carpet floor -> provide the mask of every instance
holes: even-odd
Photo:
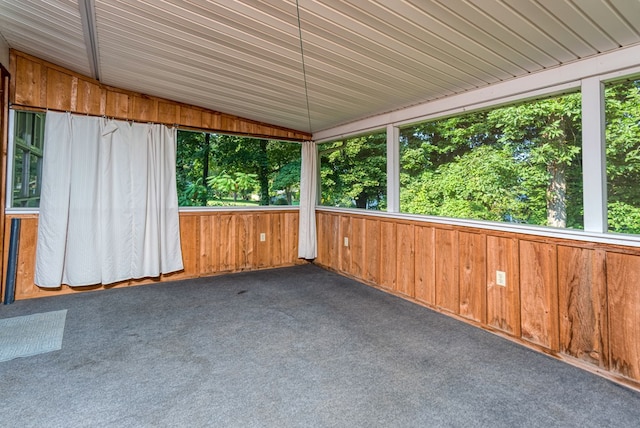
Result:
[[[51,311],[67,310],[62,350],[0,363],[0,426],[5,427],[616,427],[640,426],[640,394],[609,381],[433,311],[311,265],[302,266],[23,301],[0,307],[0,319]]]

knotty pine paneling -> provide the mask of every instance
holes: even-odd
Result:
[[[435,306],[435,231],[433,227],[420,225],[416,225],[414,230],[415,234],[415,296],[416,300],[430,305]]]
[[[437,307],[454,313],[458,313],[460,308],[459,277],[458,230],[449,230],[436,228],[435,233],[435,303]]]
[[[69,111],[71,110],[71,103],[74,93],[77,95],[77,85],[74,92],[74,80],[72,76],[68,74],[58,72],[51,69],[47,69],[46,90],[46,106],[51,109]]]
[[[499,237],[488,235],[486,244],[487,254],[487,325],[517,337],[520,337],[520,293],[518,240],[514,238]],[[506,272],[506,286],[501,286],[496,284],[496,271]]]
[[[464,317],[482,323],[486,323],[486,294],[487,290],[486,271],[486,235],[474,233],[459,232],[458,238],[459,242],[460,271],[459,275],[460,305],[459,314]]]
[[[46,103],[41,102],[42,66],[39,62],[35,62],[21,56],[11,56],[10,63],[12,79],[11,92],[11,101],[16,104],[25,105],[36,107],[46,107]]]
[[[364,252],[365,256],[364,263],[364,280],[375,284],[380,284],[380,265],[381,255],[380,250],[381,246],[380,231],[380,221],[377,219],[365,219],[365,223]]]
[[[282,212],[284,228],[281,232],[284,234],[283,247],[283,265],[290,265],[299,263],[298,254],[299,224],[299,216],[297,211],[295,212]]]
[[[78,287],[72,288],[64,285],[57,289],[50,290],[37,287],[33,282],[35,269],[35,258],[38,215],[8,215],[5,221],[5,228],[9,231],[11,218],[22,218],[18,262],[18,270],[16,288],[16,299],[23,299],[117,287],[146,284],[253,269],[286,266],[303,263],[297,256],[298,248],[298,211],[275,211],[217,211],[180,213],[180,231],[184,270],[154,278],[142,278],[105,286]],[[267,226],[265,242],[260,242],[257,232],[258,224]],[[6,272],[7,257],[6,250],[9,244],[9,237],[7,233],[4,238],[4,257],[3,266]]]
[[[221,272],[233,272],[236,264],[236,247],[234,243],[236,234],[235,227],[235,216],[230,213],[220,214],[220,219],[219,228],[216,234],[220,240],[219,254],[220,254],[219,264]],[[268,261],[269,257],[267,252],[263,250],[259,253],[258,262],[258,267],[261,268],[268,266]]]
[[[233,270],[239,271],[252,269],[255,265],[254,259],[256,244],[256,236],[254,228],[255,215],[249,213],[245,214],[244,213],[234,215],[235,221],[235,228],[234,245],[236,254],[235,257],[236,263]],[[270,241],[272,252],[272,256],[269,265],[264,267],[281,264],[281,254],[279,244],[279,237],[274,235],[272,231],[266,236]],[[279,218],[277,218],[271,224],[279,224]],[[262,251],[269,251],[267,248]]]
[[[106,95],[106,90],[100,88],[100,86],[89,81],[76,79],[77,81],[77,96],[75,109],[78,113],[92,115],[100,115],[101,112],[105,110],[104,104]]]
[[[397,250],[396,281],[396,291],[404,296],[415,297],[415,251],[414,247],[415,243],[415,235],[414,231],[415,227],[413,224],[406,224],[398,223],[396,230],[396,246]]]
[[[100,82],[21,52],[10,50],[11,80],[11,101],[16,108],[45,108],[83,114],[113,117],[118,119],[145,122],[154,122],[216,132],[228,132],[261,137],[298,141],[310,140],[312,136],[308,133],[266,124],[198,107],[104,85]]]
[[[600,367],[608,367],[608,347],[606,277],[605,263],[606,253],[602,250],[595,250],[564,246],[558,246],[558,289],[560,333],[560,351],[566,354]]]
[[[340,232],[339,237],[340,259],[339,270],[346,273],[351,273],[351,240],[350,242],[351,234],[351,216],[340,216]],[[345,245],[345,239],[347,239],[347,245]]]
[[[558,291],[557,280],[557,263],[556,246],[553,244],[520,240],[520,274],[521,334],[522,338],[533,343],[555,351],[559,349]]]
[[[219,258],[220,253],[218,244],[219,238],[217,234],[220,228],[220,216],[206,216],[199,216],[200,226],[199,234],[200,238],[200,243],[199,247],[200,253],[200,272],[205,275],[209,274],[213,274],[220,271]]]
[[[365,241],[365,220],[362,218],[353,217],[351,223],[351,232],[349,244],[351,249],[351,259],[350,274],[355,277],[360,278],[364,278]]]
[[[381,221],[380,226],[380,234],[379,247],[380,255],[379,260],[380,264],[379,279],[380,280],[379,285],[384,288],[391,291],[396,289],[396,282],[397,278],[396,273],[397,248],[396,233],[396,222]]]
[[[315,262],[324,266],[329,266],[331,257],[329,250],[329,216],[322,212],[316,212],[317,252],[317,256]]]
[[[610,367],[611,371],[630,378],[636,381],[640,381],[640,256],[608,252],[606,262],[606,277],[607,277],[610,356]]]
[[[200,263],[200,245],[199,218],[195,216],[180,216],[179,220],[181,245],[184,270],[180,273],[176,273],[174,279],[194,277],[198,276]]]
[[[341,253],[340,248],[341,244],[340,229],[340,216],[336,215],[328,215],[327,234],[325,235],[329,240],[328,246],[329,260],[329,266],[335,270],[340,270]]]

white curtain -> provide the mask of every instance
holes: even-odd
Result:
[[[183,269],[180,241],[175,169],[176,145],[175,130],[159,125],[133,123],[48,111],[45,126],[45,146],[36,259],[35,283],[41,287],[58,287],[63,283],[73,286],[108,284],[132,278],[151,277]]]
[[[301,171],[300,194],[299,223],[299,242],[298,246],[299,250],[298,257],[306,259],[313,259],[317,257],[317,247],[316,224],[315,208],[317,199],[317,171],[317,149],[315,143],[310,141],[302,142]]]

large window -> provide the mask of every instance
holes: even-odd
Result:
[[[43,155],[45,114],[25,111],[14,111],[14,119],[13,145],[12,149],[13,157],[13,172],[11,176],[10,207],[39,207],[42,173],[42,165]]]
[[[581,162],[581,96],[578,93],[421,123],[400,130],[400,207],[402,212],[440,216],[583,229],[582,167]]]
[[[385,210],[386,206],[387,177],[386,170],[386,132],[353,138],[341,141],[319,145],[319,153],[321,177],[321,205],[339,207]]]
[[[639,234],[640,230],[640,80],[631,80],[606,85],[605,93],[606,125],[606,156],[608,215],[608,230],[612,232]]]
[[[185,131],[179,130],[178,134],[177,167],[176,166],[179,206],[247,206],[270,205],[299,205],[300,165],[300,145],[296,143],[250,138],[230,135]]]

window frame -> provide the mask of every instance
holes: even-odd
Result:
[[[10,108],[8,120],[8,141],[6,165],[5,177],[6,181],[5,186],[5,212],[16,214],[31,214],[39,212],[39,207],[14,207],[13,204],[14,171],[15,161],[15,143],[16,112],[26,112],[36,114],[44,114],[46,124],[46,112],[35,109],[18,109]],[[43,135],[42,159],[44,159],[44,148],[45,144]],[[42,188],[42,182],[39,187]]]

